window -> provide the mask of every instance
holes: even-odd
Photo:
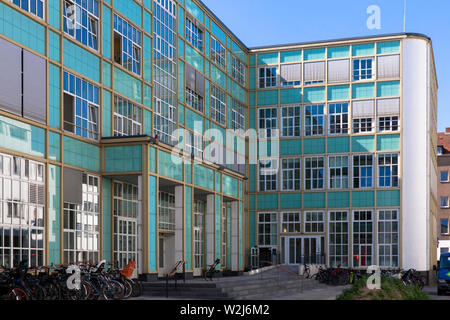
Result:
[[[232,99],[232,129],[234,130],[238,130],[240,129],[245,130],[245,122],[244,107],[240,102],[235,99]]]
[[[305,128],[305,135],[310,136],[323,135],[325,127],[324,122],[325,117],[324,114],[324,105],[306,105],[305,108],[305,122],[304,120]]]
[[[379,260],[378,265],[382,267],[392,267],[394,268],[399,266],[399,223],[398,210],[382,210],[378,212],[378,258]]]
[[[305,190],[319,190],[324,188],[324,157],[311,157],[309,158],[305,158]]]
[[[349,58],[344,60],[332,60],[328,61],[328,71],[327,69],[328,81],[330,83],[335,83],[348,82],[350,79],[350,62]]]
[[[448,171],[441,171],[440,174],[440,182],[449,182],[449,175]]]
[[[446,235],[449,234],[449,220],[447,219],[440,219],[440,232],[442,235]]]
[[[23,260],[28,260],[30,266],[40,266],[44,265],[45,249],[45,208],[46,202],[45,173],[45,168],[44,164],[23,158],[12,156],[5,154],[0,154],[0,205],[0,212],[3,213],[0,219],[0,265],[5,266],[8,268],[16,265]]]
[[[280,80],[281,86],[297,86],[301,84],[302,70],[302,65],[300,64],[288,64],[284,65],[281,65],[280,74]]]
[[[89,1],[79,1],[65,0],[63,7],[63,25],[65,33],[83,44],[95,50],[98,50],[98,29],[99,13],[98,2],[97,0]]]
[[[167,144],[172,145],[176,143],[177,139],[174,135],[174,131],[177,127],[177,59],[176,52],[177,36],[176,36],[178,25],[176,22],[176,2],[169,0],[164,2],[158,1],[153,1],[153,50],[153,103],[154,109],[153,118],[154,134],[157,135],[159,140]]]
[[[64,263],[73,263],[79,261],[88,261],[91,263],[95,263],[99,261],[100,255],[100,202],[99,177],[83,173],[82,176],[82,204],[64,202]]]
[[[282,113],[282,137],[300,137],[300,106],[291,106],[289,107],[283,107],[281,111]]]
[[[380,79],[398,78],[400,75],[400,55],[388,55],[384,56],[378,56],[377,61],[377,74],[378,72],[377,78]]]
[[[193,155],[198,158],[202,159],[203,157],[203,150],[204,152],[203,143],[203,136],[199,134],[190,132],[191,131],[185,131],[187,135],[185,144],[186,148],[186,152],[187,152]]]
[[[301,231],[301,213],[299,212],[285,212],[280,214],[282,219],[281,224],[281,232],[284,233],[300,233]]]
[[[118,267],[123,268],[131,261],[137,261],[137,242],[138,236],[137,232],[138,220],[138,186],[126,183],[115,181],[114,184],[114,237],[114,261],[118,261]]]
[[[360,118],[356,119],[353,119],[353,133],[363,133],[372,132],[373,128],[373,119],[371,118]]]
[[[329,265],[334,268],[340,264],[344,267],[348,267],[349,265],[348,259],[349,255],[349,231],[348,212],[344,211],[333,211],[329,213],[329,231],[328,229],[329,236]]]
[[[204,266],[205,252],[205,246],[204,242],[205,238],[204,231],[204,220],[206,203],[203,201],[195,200],[194,204],[193,213],[194,221],[193,227],[194,227],[193,231],[194,235],[194,268],[201,268]]]
[[[44,9],[44,1],[42,0],[9,0],[24,10],[43,19],[44,19],[45,10]]]
[[[292,159],[282,159],[282,191],[295,191],[300,190],[301,182],[300,184],[301,162],[301,158],[294,158]]]
[[[373,63],[373,58],[365,58],[363,59],[354,59],[353,62],[353,80],[355,81],[372,79],[373,75],[373,71],[372,67]]]
[[[245,85],[246,78],[245,75],[246,75],[245,68],[244,64],[239,60],[235,57],[233,55],[232,60],[232,76],[234,80],[238,81],[241,85]]]
[[[341,103],[337,104],[328,104],[329,116],[329,134],[347,134],[349,125],[348,122],[348,103]]]
[[[379,132],[383,132],[398,131],[399,129],[398,121],[399,117],[397,116],[389,116],[387,117],[379,117],[378,128],[379,128]]]
[[[190,106],[196,110],[203,112],[204,108],[203,107],[203,97],[198,94],[193,90],[187,87],[186,88],[186,104]]]
[[[312,62],[304,63],[304,84],[307,85],[323,83],[325,80],[325,62],[321,61],[322,62]]]
[[[277,108],[261,108],[258,110],[259,118],[259,138],[270,138],[278,136],[278,127]]]
[[[131,136],[140,135],[142,132],[142,109],[136,105],[118,96],[115,96],[114,124],[114,136]]]
[[[324,212],[317,211],[313,211],[311,212],[305,212],[305,227],[304,232],[307,233],[320,233],[324,232]]]
[[[378,156],[379,183],[379,187],[399,187],[398,168],[398,154],[383,154]]]
[[[64,129],[84,138],[98,140],[99,126],[98,111],[99,113],[99,89],[94,85],[74,75],[64,72]]]
[[[266,160],[259,160],[259,191],[277,191],[278,171],[278,160],[272,159]]]
[[[193,45],[196,48],[201,51],[203,51],[203,31],[199,28],[197,24],[193,22],[195,20],[187,18],[186,21],[186,37],[187,41]]]
[[[354,211],[353,214],[353,267],[357,268],[360,267],[366,267],[372,265],[373,255],[373,215],[372,211]]]
[[[265,67],[263,68],[259,68],[259,88],[269,88],[276,87],[277,85],[277,67]]]
[[[373,185],[373,155],[357,155],[353,157],[353,188],[371,188]]]
[[[258,213],[258,245],[263,246],[277,246],[277,234],[278,236],[277,227],[278,226],[277,219],[277,213]]]
[[[227,124],[226,123],[226,107],[225,92],[221,89],[215,86],[216,85],[211,85],[211,118],[217,122],[223,125]]]
[[[139,31],[128,22],[116,14],[114,14],[114,61],[122,66],[126,69],[138,75],[141,75],[141,32]]]
[[[165,192],[159,191],[159,200],[158,204],[159,214],[159,224],[158,222],[159,229],[163,230],[174,231],[175,229],[175,195]]]
[[[349,187],[349,160],[348,156],[334,156],[329,158],[329,189],[345,189]]]
[[[225,69],[226,65],[226,51],[224,47],[218,40],[213,37],[211,37],[211,60],[221,67],[221,68]]]
[[[442,155],[443,153],[443,147],[442,146],[438,146],[437,149],[437,153],[438,155]]]
[[[440,199],[440,207],[443,208],[449,208],[449,197],[447,196],[441,196]]]

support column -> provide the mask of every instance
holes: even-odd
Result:
[[[234,201],[232,202],[231,211],[231,265],[232,271],[238,271],[239,269],[239,240],[238,236],[239,230],[239,203],[238,201]]]
[[[143,225],[142,206],[143,190],[143,186],[142,175],[138,176],[138,210],[137,233],[137,261],[138,273],[141,274],[143,273],[143,257],[144,259],[143,250]]]
[[[183,218],[184,196],[184,186],[176,186],[175,189],[175,261],[183,260],[184,255],[183,252]],[[166,266],[170,268],[172,266]]]
[[[215,194],[208,194],[207,197],[206,209],[205,224],[206,239],[205,243],[206,249],[205,247],[206,257],[206,266],[213,264],[215,259],[214,251],[215,247],[214,234],[215,236],[215,219],[214,221],[215,213]]]

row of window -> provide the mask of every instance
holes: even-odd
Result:
[[[371,210],[349,212],[345,211],[328,211],[328,248],[329,264],[333,266],[340,264],[348,267],[350,254],[353,258],[353,267],[366,267],[373,264],[374,254],[374,245],[377,244],[378,254],[378,265],[385,267],[399,267],[399,211],[395,209],[386,209],[375,212]],[[310,234],[325,233],[325,211],[306,211],[303,215],[299,212],[286,212],[280,213],[280,224],[278,224],[278,213],[258,213],[258,246],[278,246],[278,234],[295,233],[303,233]],[[377,224],[377,241],[375,244],[375,224]],[[320,248],[315,248],[313,254],[317,253]],[[352,243],[350,243],[350,233],[352,237]]]
[[[331,60],[326,63],[325,61],[300,63],[284,64],[279,68],[275,66],[262,67],[258,68],[258,89],[281,87],[298,86],[302,84],[307,85],[323,84],[327,81],[329,83],[340,83],[354,81],[373,81],[376,74],[378,79],[387,79],[398,78],[400,75],[400,55],[388,55],[376,57],[376,63],[377,67],[375,71],[375,57],[353,59]]]
[[[399,154],[378,154],[376,164],[374,155],[334,156],[329,156],[327,169],[328,173],[328,186],[326,186],[325,168],[327,157],[304,157],[304,167],[303,178],[305,190],[342,189],[349,189],[351,181],[352,188],[374,188],[374,171],[375,165],[378,169],[378,187],[383,188],[395,188],[399,187]],[[278,159],[259,160],[259,172],[258,177],[259,187],[259,191],[276,191],[279,189],[283,191],[297,191],[301,190],[301,158]],[[280,176],[281,187],[278,187],[279,174]],[[350,159],[353,159],[352,165],[350,167]]]
[[[326,106],[323,104],[305,105],[303,108],[303,132],[305,136],[319,136],[327,134],[326,125],[328,119],[328,135],[334,135],[347,134],[351,132],[356,133],[369,133],[374,131],[374,119],[377,119],[377,132],[392,132],[399,131],[399,98],[392,99],[383,99],[377,101],[377,116],[375,116],[373,100],[355,101],[354,100],[351,117],[349,111],[349,102],[328,104],[328,111],[326,116]],[[281,137],[301,137],[301,106],[288,106],[280,108],[281,132]],[[278,118],[278,108],[258,108],[258,123],[260,131],[260,138],[267,138],[278,137],[280,124]]]

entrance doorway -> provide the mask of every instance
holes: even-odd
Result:
[[[324,237],[318,236],[304,236],[300,237],[282,237],[282,250],[284,254],[284,263],[292,265],[309,264],[324,264],[324,246],[325,244]]]
[[[194,204],[194,230],[193,228],[194,234],[194,265],[193,276],[202,276],[202,271],[204,264],[204,223],[205,203],[204,201],[196,200]]]
[[[175,263],[175,254],[174,256],[175,248],[175,235],[167,233],[159,233],[159,240],[158,245],[159,243],[158,258],[159,262],[158,275],[160,277],[165,277],[166,273],[170,271],[169,269],[173,267]]]

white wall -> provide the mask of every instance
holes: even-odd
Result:
[[[427,109],[429,108],[427,89],[428,79],[428,55],[429,49],[426,40],[420,39],[404,39],[403,44],[403,100],[402,123],[403,130],[402,151],[403,166],[402,173],[402,268],[414,268],[419,271],[429,270],[429,233],[430,227],[429,214],[430,210],[429,199],[430,185],[429,166],[430,156],[428,144],[429,140],[429,113]]]

